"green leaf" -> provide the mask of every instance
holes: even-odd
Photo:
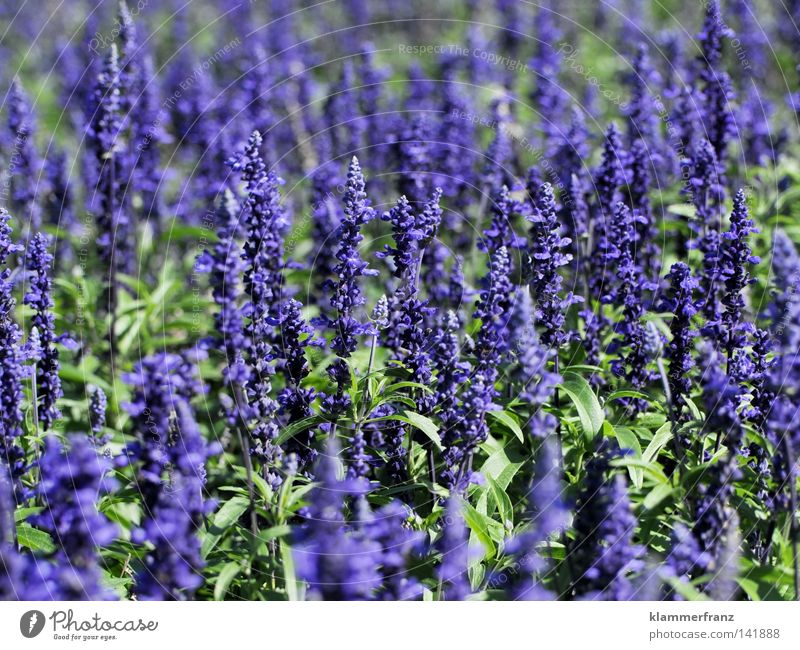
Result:
[[[640,426],[650,429],[657,429],[663,425],[667,420],[666,416],[662,413],[648,412],[639,414],[635,422]]]
[[[558,387],[568,395],[577,409],[581,424],[585,434],[590,437],[596,435],[600,430],[605,419],[604,413],[597,398],[587,380],[583,377],[573,372],[565,372],[563,376],[564,382]]]
[[[386,419],[402,421],[413,426],[423,432],[434,444],[439,450],[443,449],[440,437],[438,431],[438,426],[429,418],[413,411],[405,410],[402,415],[397,415],[387,416]]]
[[[299,433],[307,430],[315,426],[320,423],[326,420],[320,416],[310,416],[286,426],[280,433],[276,439],[274,444],[281,445]]]
[[[490,526],[497,523],[487,516],[480,513],[468,503],[464,502],[462,505],[462,513],[467,524],[477,538],[485,548],[485,557],[492,560],[496,555],[496,546],[489,532]]]
[[[658,429],[642,455],[643,460],[648,463],[653,461],[657,456],[661,449],[672,439],[671,424],[668,422]]]
[[[502,410],[493,411],[487,411],[487,416],[500,422],[518,438],[520,442],[524,444],[525,440],[524,434],[515,418],[506,411]]]
[[[648,395],[639,391],[631,390],[618,390],[614,391],[605,398],[606,402],[612,401],[616,399],[625,398],[629,398],[642,399],[648,401],[651,399]]]
[[[420,383],[411,381],[399,381],[384,389],[383,393],[387,395],[402,389],[409,388],[418,389],[430,394],[433,393],[431,388]]]
[[[499,448],[489,456],[482,466],[480,471],[483,475],[492,479],[505,491],[517,472],[523,465],[522,461],[515,461],[508,457],[507,449]]]
[[[287,596],[290,601],[297,601],[301,600],[300,592],[301,588],[296,577],[291,546],[283,540],[280,540],[280,545],[281,557],[283,568],[283,572]]]
[[[760,601],[762,600],[759,593],[759,587],[758,583],[748,578],[739,576],[736,580],[742,589],[752,601]]]
[[[696,209],[693,205],[685,204],[674,204],[667,206],[667,210],[671,213],[679,216],[683,216],[691,219],[692,218],[696,217]]]
[[[214,589],[214,600],[219,601],[223,600],[232,582],[240,572],[241,568],[241,564],[238,562],[229,562],[223,566],[216,581]]]
[[[214,517],[213,523],[208,530],[202,540],[201,547],[201,556],[205,559],[229,528],[236,523],[243,513],[246,512],[249,506],[249,498],[242,496],[236,496],[224,503]]]
[[[686,582],[677,578],[668,578],[666,581],[672,588],[677,593],[683,597],[686,601],[708,601],[711,599],[699,591],[694,587]]]
[[[36,552],[41,552],[47,554],[51,553],[57,549],[52,540],[51,536],[46,532],[35,528],[27,524],[18,524],[16,528],[17,540],[19,544]]]
[[[45,509],[42,507],[28,507],[24,508],[19,508],[15,510],[14,514],[14,518],[15,522],[21,522],[28,518],[28,516],[42,512]]]
[[[582,364],[577,364],[575,365],[571,365],[564,369],[564,372],[581,373],[586,373],[590,374],[603,373],[603,369],[598,366]]]
[[[611,428],[611,432],[617,439],[620,449],[625,450],[630,450],[635,458],[641,459],[642,455],[641,445],[635,433],[630,429],[626,427],[611,426],[609,423],[604,423],[603,428]],[[634,485],[638,490],[642,487],[643,477],[643,470],[639,467],[629,465],[628,470]]]
[[[647,494],[642,503],[644,509],[652,511],[658,506],[662,504],[665,500],[672,497],[678,490],[667,484],[658,484]]]
[[[699,410],[697,406],[691,398],[684,397],[684,401],[689,409],[693,419],[700,421],[704,419]]]
[[[652,478],[659,483],[668,484],[669,479],[660,468],[653,464],[644,462],[641,458],[623,457],[611,461],[611,465],[615,467],[624,467],[628,468],[633,467],[642,469],[644,473]]]
[[[513,506],[509,497],[503,488],[493,479],[489,476],[485,476],[486,479],[489,484],[491,494],[497,506],[498,512],[504,525],[513,524]]]
[[[278,525],[259,532],[258,537],[265,542],[288,535],[291,531],[290,525]]]

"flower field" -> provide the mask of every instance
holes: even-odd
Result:
[[[440,2],[180,0],[112,2],[0,2],[0,348],[0,600],[799,600],[800,596],[798,478],[800,474],[800,87],[800,2],[790,1]]]

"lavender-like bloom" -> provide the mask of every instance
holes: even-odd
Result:
[[[135,188],[141,198],[140,214],[144,222],[149,222],[156,233],[160,232],[161,222],[164,210],[162,195],[162,184],[165,179],[161,165],[159,145],[168,138],[161,125],[160,112],[162,105],[160,97],[158,81],[152,57],[148,55],[144,57],[136,84],[141,94],[138,104],[131,113],[132,123],[131,128],[133,140],[136,144],[136,153],[134,174]]]
[[[259,151],[262,143],[259,131],[253,131],[243,154],[232,163],[233,170],[242,172],[247,194],[245,216],[246,240],[242,256],[245,262],[244,285],[248,300],[244,307],[246,347],[248,371],[245,395],[247,402],[244,419],[254,422],[249,433],[253,443],[251,453],[261,460],[268,481],[276,488],[281,482],[275,468],[281,459],[281,449],[273,443],[279,432],[274,418],[279,406],[271,396],[271,375],[275,372],[273,367],[275,334],[274,327],[278,320],[282,280],[284,232],[287,224],[278,188],[282,181],[274,171],[267,172]]]
[[[253,131],[244,152],[232,165],[233,171],[241,171],[247,193],[245,214],[246,240],[243,252],[245,263],[244,284],[249,300],[244,313],[248,321],[246,329],[251,357],[263,360],[267,355],[263,347],[274,340],[273,325],[276,318],[281,292],[284,245],[284,235],[287,225],[285,210],[281,203],[279,188],[283,181],[274,171],[267,172],[260,151],[263,140],[259,131]]]
[[[702,394],[706,415],[704,430],[707,435],[715,435],[718,442],[724,439],[731,453],[736,454],[740,453],[744,437],[744,431],[738,409],[742,396],[742,391],[735,377],[730,374],[734,369],[736,362],[732,360],[727,369],[723,369],[721,355],[707,341],[700,354]],[[747,356],[742,353],[739,360],[747,360]]]
[[[448,284],[447,303],[449,308],[461,314],[465,303],[470,303],[472,296],[472,291],[467,288],[464,273],[464,259],[460,256],[455,256],[451,270],[450,278]]]
[[[350,446],[347,452],[347,468],[346,475],[348,479],[357,479],[366,478],[374,459],[372,455],[367,451],[367,445],[364,431],[362,427],[357,427],[352,436]]]
[[[310,372],[306,356],[306,348],[311,347],[321,347],[325,342],[314,337],[314,330],[302,317],[302,303],[294,299],[289,299],[281,305],[278,330],[278,343],[275,350],[276,358],[284,361],[281,368],[286,380],[286,385],[280,399],[284,411],[288,416],[289,423],[297,421],[311,415],[310,404],[315,395],[314,389],[301,389],[300,385]]]
[[[330,347],[340,358],[348,358],[357,348],[357,336],[370,333],[371,328],[358,320],[355,310],[366,302],[359,284],[359,277],[377,275],[360,256],[358,247],[363,239],[360,229],[374,217],[374,211],[370,206],[365,190],[365,181],[357,158],[353,157],[349,168],[344,200],[344,216],[338,230],[339,246],[336,255],[338,263],[333,271],[337,281],[330,280],[325,284],[331,292],[331,304],[336,313],[329,326],[336,332]]]
[[[664,564],[662,568],[662,574],[666,578],[675,578],[683,582],[691,580],[697,570],[701,570],[709,564],[711,559],[707,553],[702,550],[697,540],[687,526],[679,522],[675,526],[670,537],[670,544],[669,551],[664,559]],[[665,595],[667,599],[676,600],[683,600],[678,594],[668,588]]]
[[[399,501],[393,501],[370,514],[366,522],[361,525],[362,534],[372,542],[377,543],[380,553],[380,569],[382,576],[382,585],[377,596],[384,600],[401,601],[418,599],[422,593],[422,586],[413,576],[409,576],[407,569],[410,557],[420,548],[423,534],[409,529],[405,524],[409,514],[406,509]]]
[[[325,282],[333,275],[337,260],[332,242],[341,221],[341,211],[333,191],[341,182],[334,162],[327,160],[327,152],[320,151],[321,164],[312,177],[311,186],[312,224],[310,236],[315,245],[311,258],[315,278],[322,278],[315,281],[314,297],[324,312],[328,307],[325,300]]]
[[[522,12],[523,8],[516,2],[512,0],[498,0],[494,3],[496,12],[500,15],[497,16],[498,23],[501,27],[500,38],[500,45],[504,53],[511,58],[517,58],[520,46],[523,41],[524,28],[522,24]]]
[[[746,97],[739,110],[737,119],[740,123],[739,129],[741,137],[745,160],[748,164],[756,166],[767,166],[776,163],[788,140],[788,134],[786,128],[774,124],[775,105],[760,93],[756,85],[749,85]]]
[[[678,421],[685,403],[684,398],[688,397],[691,386],[690,372],[694,366],[693,354],[694,342],[697,333],[692,327],[692,320],[698,310],[693,296],[698,284],[687,265],[681,262],[672,265],[666,279],[670,282],[670,286],[659,308],[662,311],[669,311],[674,314],[670,324],[671,340],[667,348],[666,357],[669,363],[668,381],[672,399],[673,418]]]
[[[248,48],[241,60],[239,91],[237,110],[247,116],[246,123],[260,127],[267,125],[274,125],[278,119],[272,110],[271,102],[272,96],[269,90],[275,87],[275,80],[269,60],[269,55],[261,42],[252,43],[247,42]],[[270,136],[269,132],[264,132],[265,141],[269,144]]]
[[[771,357],[774,345],[770,332],[764,329],[756,329],[753,334],[752,350],[750,356],[751,368],[748,379],[752,396],[749,407],[744,410],[743,415],[763,431],[764,424],[775,398],[771,384],[772,369],[776,364],[776,360]]]
[[[618,357],[611,363],[612,371],[619,376],[624,376],[633,388],[640,391],[653,378],[653,374],[646,368],[651,358],[646,331],[641,319],[645,312],[642,296],[644,291],[655,289],[657,285],[649,282],[645,279],[639,266],[634,262],[633,255],[636,239],[635,219],[627,206],[619,202],[615,214],[614,235],[619,251],[617,277],[618,285],[615,291],[615,301],[623,304],[623,316],[620,322],[615,325],[615,332],[619,338],[614,344],[620,348]],[[645,410],[646,402],[639,401],[627,402],[628,407],[634,410]]]
[[[424,235],[417,227],[417,221],[405,196],[401,196],[394,207],[382,216],[382,220],[390,222],[392,227],[394,247],[387,245],[375,255],[380,258],[392,257],[394,265],[392,273],[397,278],[413,281],[416,269],[419,250],[419,242]]]
[[[76,224],[73,201],[73,191],[69,179],[69,171],[67,167],[67,156],[65,152],[58,150],[48,156],[44,163],[44,173],[46,178],[47,192],[45,204],[45,213],[52,224],[56,225],[61,236],[74,234],[76,230]],[[58,259],[64,258],[70,260],[72,255],[68,243],[63,241],[58,243]]]
[[[15,78],[11,84],[8,99],[8,126],[13,139],[11,155],[8,161],[8,169],[13,210],[27,220],[29,233],[37,232],[41,226],[41,211],[37,201],[37,189],[41,167],[35,147],[34,140],[36,128],[34,115],[28,98],[20,84],[19,80]]]
[[[101,447],[109,441],[110,435],[106,434],[102,434],[106,424],[107,398],[105,393],[99,386],[91,385],[88,387],[89,395],[89,421],[91,433],[91,439],[97,447]]]
[[[240,276],[245,267],[237,237],[239,230],[239,206],[232,193],[227,189],[219,204],[216,215],[220,225],[217,232],[218,240],[210,250],[206,250],[197,259],[196,270],[210,273],[209,283],[212,289],[212,297],[218,309],[214,315],[215,335],[208,343],[225,354],[225,376],[235,384],[242,385],[247,381],[248,372],[242,357],[246,342],[242,311],[238,303],[240,296]]]
[[[602,229],[604,219],[608,219],[613,212],[620,186],[625,182],[624,164],[627,158],[620,140],[620,136],[617,126],[612,121],[607,128],[603,146],[601,162],[595,177],[595,185],[597,192],[597,204],[599,212],[598,218],[602,221],[596,226]]]
[[[539,545],[548,542],[552,535],[561,532],[568,523],[569,515],[564,499],[557,456],[558,450],[557,445],[552,438],[547,438],[543,442],[535,470],[535,478],[528,495],[528,509],[525,517],[530,520],[530,527],[505,544],[504,551],[513,557],[517,570],[506,588],[508,596],[515,600],[549,600],[553,598],[553,594],[541,586],[540,582],[548,563],[540,554]]]
[[[537,112],[541,126],[545,152],[552,153],[564,138],[559,125],[565,108],[566,98],[558,80],[561,63],[561,55],[553,46],[563,38],[553,18],[557,15],[548,7],[539,6],[533,21],[536,36],[535,51],[529,65],[536,75],[536,84],[530,95],[532,105]]]
[[[486,413],[493,408],[492,399],[494,395],[494,388],[482,372],[476,371],[471,375],[469,384],[462,394],[462,402],[453,416],[448,419],[452,422],[448,435],[449,444],[445,448],[443,455],[444,465],[441,478],[444,485],[453,490],[463,492],[472,480],[472,457],[477,446],[486,440],[488,433],[488,426],[486,422]]]
[[[395,144],[397,163],[396,171],[398,175],[397,184],[398,193],[408,197],[413,206],[421,203],[430,192],[432,160],[431,151],[431,142],[434,138],[434,127],[428,114],[423,111],[416,111],[411,113],[411,117],[400,121],[400,130]]]
[[[458,391],[469,371],[469,365],[461,360],[461,352],[458,332],[460,327],[456,314],[449,310],[443,318],[442,328],[438,332],[432,354],[435,366],[438,370],[435,391],[436,403],[440,410],[440,418],[443,423],[445,443],[449,438],[449,425],[452,424],[451,417],[455,415]]]
[[[566,185],[573,174],[583,177],[584,170],[589,153],[589,149],[587,141],[588,133],[584,117],[584,112],[576,106],[572,106],[570,126],[565,138],[555,155],[554,163],[560,180]]]
[[[509,169],[513,156],[512,146],[508,132],[508,107],[505,102],[497,100],[492,103],[492,122],[495,126],[495,132],[492,140],[483,156],[483,164],[480,177],[482,192],[491,194],[504,185],[513,186],[515,181]]]
[[[483,87],[487,82],[487,78],[491,75],[493,68],[489,62],[479,57],[458,57],[461,58],[468,82],[476,87]],[[466,28],[465,45],[470,51],[483,51],[487,48],[491,47],[486,37],[485,30],[482,25],[472,23],[468,23]]]
[[[468,187],[474,183],[475,141],[475,128],[470,120],[465,120],[462,116],[470,113],[473,109],[465,93],[461,92],[460,83],[450,72],[444,77],[442,91],[441,120],[437,137],[438,142],[434,152],[437,156],[435,169],[439,172],[438,183],[448,197],[453,197],[458,205],[463,204]]]
[[[590,289],[594,295],[601,296],[606,294],[613,282],[614,241],[608,229],[617,201],[619,187],[625,182],[624,166],[627,158],[621,146],[619,133],[614,123],[611,123],[608,128],[603,148],[601,163],[595,178],[595,185],[597,192],[597,202],[593,228],[595,245],[591,255],[591,265],[588,280]]]
[[[337,263],[333,270],[334,278],[329,278],[324,286],[330,293],[331,308],[335,312],[333,317],[322,316],[316,322],[325,325],[335,333],[330,347],[338,357],[328,369],[328,374],[337,386],[337,392],[323,400],[323,409],[331,417],[337,417],[349,407],[350,401],[345,389],[350,383],[350,373],[345,360],[356,350],[359,336],[375,332],[371,324],[362,322],[354,310],[365,304],[366,300],[359,285],[359,279],[363,276],[377,275],[377,271],[369,268],[359,254],[358,247],[363,238],[361,228],[375,216],[366,194],[364,177],[357,158],[353,157],[349,167],[344,199],[344,215],[337,231],[339,246],[336,253]]]
[[[589,208],[587,202],[588,185],[586,164],[589,154],[587,140],[588,132],[586,128],[583,113],[578,107],[572,107],[572,118],[567,136],[556,154],[554,162],[558,177],[563,186],[561,194],[560,222],[565,226],[565,231],[572,240],[572,250],[580,265],[585,266],[588,253],[585,249],[589,233]],[[538,185],[528,192],[532,197],[536,196]]]
[[[650,175],[650,169],[653,165],[652,154],[644,140],[636,140],[631,147],[630,166],[630,174],[631,178],[629,187],[631,202],[636,217],[635,222],[636,229],[637,255],[646,278],[657,278],[660,273],[660,265],[661,251],[656,239],[658,233],[649,197]]]
[[[375,67],[373,52],[376,48],[372,43],[366,42],[360,46],[360,60],[358,71],[360,86],[357,90],[358,96],[359,112],[365,124],[365,147],[377,157],[377,167],[381,167],[380,163],[385,155],[381,145],[385,142],[384,129],[384,117],[381,113],[381,86],[388,75],[385,71]]]
[[[712,144],[706,139],[702,139],[691,149],[691,168],[687,190],[691,193],[691,199],[696,211],[697,227],[702,233],[708,230],[719,230],[721,221],[720,206],[724,198],[724,186],[721,176],[720,165]]]
[[[628,128],[628,145],[632,146],[636,141],[644,141],[649,148],[649,158],[650,164],[660,170],[662,161],[659,122],[659,104],[652,94],[655,89],[663,87],[659,73],[653,69],[649,59],[647,45],[640,43],[637,48],[632,64],[632,74],[630,75],[631,97],[626,113],[629,121]]]
[[[97,240],[101,260],[107,269],[109,285],[111,289],[111,311],[116,307],[116,276],[118,271],[124,272],[132,269],[134,260],[130,250],[133,244],[125,188],[127,166],[122,149],[121,137],[123,128],[120,71],[118,54],[116,44],[112,44],[96,83],[93,94],[91,120],[87,127],[87,146],[93,157],[97,181],[94,187],[87,188],[90,195],[90,209],[93,208],[95,197],[100,198],[96,210],[99,235]]]
[[[704,297],[703,311],[708,322],[717,322],[720,316],[718,298],[721,280],[721,264],[720,260],[721,248],[720,233],[722,216],[721,205],[724,198],[724,188],[718,162],[711,143],[705,139],[692,149],[691,168],[688,186],[697,217],[690,225],[695,231],[695,239],[691,245],[703,254],[703,263],[699,272],[701,292]]]
[[[137,86],[140,80],[139,75],[139,58],[140,54],[136,27],[129,9],[124,0],[120,0],[118,10],[117,23],[121,45],[119,56],[120,62],[121,108],[127,122],[133,118],[133,109],[141,89]]]
[[[38,492],[46,508],[33,519],[39,527],[50,533],[59,548],[54,557],[56,567],[51,577],[61,598],[68,600],[106,600],[114,597],[102,584],[96,547],[106,546],[116,538],[119,530],[97,508],[98,497],[114,488],[116,483],[107,476],[111,468],[109,460],[96,452],[95,447],[86,436],[77,435],[70,438],[71,447],[66,453],[57,439],[51,436],[47,438],[44,451],[39,464],[41,479]]]
[[[745,307],[745,301],[742,292],[747,286],[755,281],[746,266],[760,263],[760,257],[753,255],[747,240],[750,235],[759,232],[749,215],[744,192],[740,189],[735,196],[729,231],[724,233],[721,266],[725,281],[725,290],[721,301],[724,308],[720,324],[720,340],[727,352],[728,360],[732,358],[734,350],[743,347],[746,333],[753,331],[753,325],[742,322],[742,313]]]
[[[325,103],[324,113],[327,120],[333,157],[350,156],[360,152],[363,126],[359,113],[357,91],[352,61],[347,60],[343,63],[341,76],[337,85],[333,87]]]
[[[511,265],[507,249],[502,246],[492,255],[488,272],[482,280],[482,290],[473,317],[482,321],[477,335],[475,353],[478,359],[478,371],[488,383],[491,391],[496,378],[500,361],[508,349],[508,321],[510,317],[511,299],[513,290],[510,276]]]
[[[699,81],[701,85],[701,98],[703,106],[703,120],[705,128],[718,160],[723,161],[726,156],[727,146],[730,138],[735,132],[734,120],[730,105],[733,99],[733,91],[730,77],[721,66],[723,40],[732,36],[732,31],[723,23],[718,0],[711,0],[707,3],[705,18],[701,31],[698,35],[702,52],[699,58]]]
[[[436,187],[431,194],[428,200],[416,217],[416,228],[419,232],[421,236],[420,247],[424,249],[433,241],[439,229],[442,219],[443,212],[440,203],[442,192],[442,188]]]
[[[767,311],[770,321],[770,330],[776,341],[777,362],[774,371],[773,381],[786,391],[792,387],[800,385],[796,379],[800,365],[796,352],[800,347],[800,328],[795,324],[800,323],[800,257],[794,244],[784,231],[776,229],[772,246],[772,291],[773,299]]]
[[[143,570],[137,574],[136,593],[140,600],[188,600],[202,583],[201,571],[204,565],[200,541],[196,534],[213,503],[204,501],[203,493],[206,477],[205,463],[208,457],[221,451],[219,445],[207,446],[200,431],[188,401],[182,399],[175,402],[175,441],[166,451],[169,461],[168,483],[161,485],[155,503],[147,512],[148,516],[140,529],[134,531],[133,540],[140,543],[146,543],[152,548],[145,558]]]
[[[392,484],[396,485],[408,479],[406,466],[407,452],[403,447],[406,437],[406,425],[396,420],[381,420],[377,422],[371,422],[364,424],[365,438],[373,449],[381,449],[385,455],[385,462],[384,467]],[[369,418],[374,419],[383,418],[396,414],[396,409],[392,404],[384,403],[371,412]],[[373,458],[372,463],[376,466],[381,462],[381,458]]]
[[[163,487],[163,476],[170,460],[166,444],[170,439],[179,404],[188,402],[206,389],[197,376],[195,367],[186,356],[169,353],[160,353],[142,359],[131,372],[123,375],[123,379],[132,389],[132,399],[125,407],[131,418],[135,440],[127,446],[126,453],[129,462],[138,462],[137,484],[146,509],[152,509]]]
[[[21,410],[22,396],[22,353],[20,349],[21,331],[14,318],[15,299],[13,293],[12,270],[9,266],[9,258],[25,249],[21,246],[13,243],[11,238],[12,230],[9,224],[10,217],[6,211],[0,208],[0,460],[7,465],[14,487],[15,496],[20,499],[24,493],[20,479],[27,469],[25,453],[21,445],[23,415]]]
[[[339,479],[338,450],[334,442],[330,442],[326,451],[320,458],[315,472],[319,485],[309,496],[310,504],[305,518],[307,523],[296,529],[293,552],[297,575],[309,585],[305,596],[312,600],[370,600],[381,583],[379,565],[381,545],[363,535],[355,534],[347,528],[344,511],[346,497],[363,495],[363,483],[351,480],[343,481]]]
[[[670,138],[673,143],[677,143],[674,160],[675,164],[685,169],[686,161],[677,160],[684,153],[681,149],[687,147],[705,135],[701,128],[696,95],[693,88],[680,82],[675,90],[676,95],[670,117],[675,126],[675,134]],[[680,171],[685,174],[682,168]]]
[[[431,337],[426,324],[432,318],[434,310],[427,306],[427,301],[419,299],[416,287],[411,283],[397,290],[393,298],[392,316],[386,331],[390,333],[387,340],[394,359],[401,362],[409,372],[410,380],[425,386],[430,384],[433,371],[430,353]],[[433,408],[433,400],[429,393],[415,391],[416,395],[416,406],[419,413],[426,414]]]
[[[275,350],[277,357],[285,362],[280,366],[285,378],[285,385],[278,398],[280,405],[279,414],[285,416],[287,425],[313,415],[311,405],[316,396],[314,387],[304,388],[300,385],[310,372],[306,356],[306,349],[311,346],[320,347],[325,342],[314,337],[314,330],[301,316],[302,305],[298,300],[288,299],[281,307],[278,330],[278,340]],[[316,457],[316,452],[313,448],[314,432],[310,430],[293,437],[286,443],[286,453],[295,453],[300,461],[301,469],[309,468]]]
[[[585,363],[589,365],[600,365],[604,332],[611,323],[610,319],[603,314],[600,307],[593,309],[587,306],[578,313],[584,323],[584,330],[581,339],[581,345],[585,352]],[[596,373],[590,377],[590,382],[595,386],[600,386],[606,382],[600,374]]]
[[[453,257],[452,250],[447,246],[439,241],[433,241],[424,251],[421,262],[419,283],[422,291],[428,298],[431,305],[440,309],[446,309],[451,307],[451,283],[454,274],[457,274],[457,262],[453,260],[453,266],[449,272],[446,263]]]
[[[26,261],[27,270],[31,275],[27,292],[24,297],[23,302],[34,310],[32,325],[38,332],[41,356],[36,365],[37,392],[40,401],[39,414],[44,430],[50,429],[55,421],[60,418],[61,414],[57,407],[57,402],[63,395],[59,373],[59,354],[55,344],[57,340],[55,333],[55,318],[52,312],[54,304],[51,294],[51,281],[49,275],[54,257],[47,251],[48,239],[43,233],[36,233],[28,246]]]
[[[576,535],[576,542],[569,552],[575,576],[574,585],[575,593],[583,598],[602,600],[631,600],[634,594],[634,587],[628,575],[642,568],[642,549],[632,542],[637,522],[632,512],[625,480],[621,474],[615,474],[609,479],[605,477],[609,467],[607,451],[601,450],[588,462],[582,489],[576,503],[576,512],[573,525]]]
[[[442,556],[441,562],[436,571],[437,577],[441,585],[440,595],[443,600],[454,601],[465,601],[472,591],[468,577],[469,550],[468,535],[462,512],[463,505],[459,497],[451,496],[448,500],[444,514],[444,519],[441,538],[438,542],[438,548]]]
[[[774,483],[766,502],[767,507],[785,511],[790,510],[792,503],[790,496],[791,492],[791,482],[796,479],[800,448],[800,430],[797,426],[797,417],[798,409],[796,400],[785,395],[779,395],[772,403],[768,418],[765,424],[765,432],[767,437],[774,449],[771,461],[772,476]]]
[[[508,189],[505,185],[493,194],[491,201],[491,219],[489,227],[482,232],[483,236],[479,242],[478,247],[492,255],[502,247],[510,248],[519,246],[519,239],[513,230],[512,221],[514,213],[518,212],[517,202],[510,197]]]
[[[735,512],[729,503],[734,491],[733,481],[738,477],[738,470],[728,461],[720,461],[707,467],[697,483],[691,486],[687,498],[692,520],[692,534],[703,551],[707,564],[703,566],[698,566],[696,570],[702,573],[713,573],[719,569],[726,540],[733,530],[732,522]]]
[[[529,429],[536,438],[545,438],[555,427],[556,419],[551,415],[540,408],[553,396],[556,386],[563,380],[558,373],[548,370],[548,365],[556,354],[553,348],[545,348],[540,342],[534,325],[533,306],[528,289],[520,288],[516,294],[510,327],[512,335],[512,351],[517,360],[509,377],[521,387],[518,397],[529,404],[533,413],[529,421]]]
[[[571,336],[564,331],[565,315],[570,306],[580,300],[570,292],[562,299],[561,294],[562,279],[558,269],[568,264],[572,258],[570,254],[561,251],[570,245],[571,240],[559,234],[560,229],[552,187],[548,182],[540,188],[534,204],[534,209],[528,220],[532,223],[529,236],[530,247],[527,273],[536,305],[536,320],[541,329],[541,340],[543,345],[559,349]]]

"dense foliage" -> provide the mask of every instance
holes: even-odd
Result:
[[[737,0],[701,3],[411,2],[256,3],[218,0],[123,3],[2,3],[4,124],[0,140],[0,599],[609,599],[797,599],[800,407],[800,169],[799,4]]]

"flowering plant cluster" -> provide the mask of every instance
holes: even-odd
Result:
[[[800,599],[800,425],[800,164],[800,71],[795,71],[800,3],[667,3],[681,28],[660,27],[661,3],[615,2],[576,6],[563,16],[556,2],[439,3],[419,22],[410,3],[337,1],[299,10],[289,2],[168,1],[128,7],[74,0],[68,11],[53,1],[47,21],[30,3],[2,15],[4,56],[0,167],[0,599],[575,600]],[[458,24],[459,44],[386,47],[418,40],[437,21]]]

